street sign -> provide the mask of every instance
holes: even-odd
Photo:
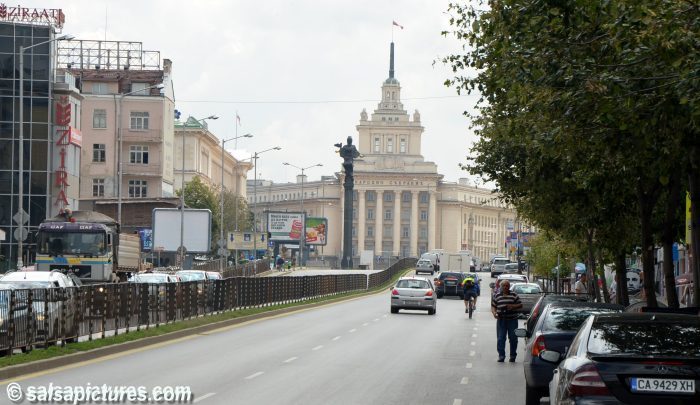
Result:
[[[218,249],[218,255],[223,256],[227,256],[228,254],[228,250],[222,247]]]
[[[177,251],[176,251],[178,255],[185,255],[187,252],[187,250],[185,246],[181,246],[179,247],[178,247]]]
[[[28,229],[24,227],[20,227],[15,229],[14,234],[15,240],[19,241],[23,241],[27,239],[28,235]]]
[[[219,239],[218,242],[218,246],[221,248],[226,247],[226,240],[224,239]]]
[[[29,215],[23,209],[21,210],[20,210],[12,217],[15,222],[19,225],[23,225],[27,223],[29,219]]]

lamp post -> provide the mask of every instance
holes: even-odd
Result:
[[[253,228],[254,254],[254,260],[257,259],[257,221],[256,217],[257,199],[257,163],[258,155],[273,150],[280,150],[283,148],[277,146],[260,151],[255,152],[251,158],[253,162],[254,166],[254,189],[253,202],[254,206],[253,211]]]
[[[24,126],[24,54],[26,50],[42,45],[61,40],[71,40],[75,37],[71,35],[62,35],[62,36],[30,45],[26,47],[20,46],[19,49],[19,153],[18,166],[19,170],[18,199],[18,212],[20,219],[18,222],[19,230],[24,229],[24,165],[24,136],[23,132]],[[17,269],[21,271],[23,266],[23,248],[24,232],[20,230],[19,234],[17,250],[18,254]]]
[[[224,162],[225,154],[225,143],[234,140],[241,138],[250,138],[254,136],[250,134],[244,134],[246,135],[237,136],[227,139],[222,139],[221,148],[221,185],[220,208],[220,233],[219,248],[223,249],[226,242],[224,238],[224,188],[225,190],[224,181],[224,177],[225,169],[224,171],[225,161]],[[220,271],[223,272],[224,268],[224,262],[223,257],[220,261]],[[223,251],[223,250],[220,250],[220,254]]]
[[[300,167],[284,161],[283,165],[290,166],[301,170],[302,179],[301,180],[301,202],[302,224],[302,232],[300,238],[299,245],[300,249],[300,266],[303,267],[305,262],[304,261],[304,252],[306,233],[306,221],[305,223],[306,216],[304,210],[304,192],[305,170],[315,167],[319,167],[324,166],[320,163],[304,167]]]
[[[180,198],[181,210],[180,244],[178,251],[181,269],[184,264],[185,255],[184,236],[184,211],[185,203],[184,199],[185,191],[185,133],[183,130],[182,139],[182,159],[181,182],[181,194]],[[209,120],[217,120],[219,117],[215,115],[211,115],[205,118],[199,119],[189,117],[200,123],[204,128],[204,121]]]
[[[117,129],[118,137],[117,165],[118,173],[118,204],[117,221],[120,227],[123,226],[122,221],[122,203],[123,187],[122,183],[123,179],[123,167],[122,150],[123,146],[122,127],[122,104],[123,100],[126,96],[141,92],[155,88],[161,89],[165,86],[161,83],[144,88],[126,93],[120,95],[118,105]]]

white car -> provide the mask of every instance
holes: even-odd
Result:
[[[10,272],[4,275],[0,280],[0,285],[3,283],[28,282],[38,282],[44,284],[45,288],[54,287],[62,288],[69,287],[75,287],[79,286],[74,279],[58,271],[22,271]]]
[[[419,274],[421,272],[427,272],[431,274],[432,276],[434,273],[434,267],[432,261],[428,259],[419,259],[416,264],[415,271],[416,274]]]
[[[422,310],[426,310],[430,316],[436,314],[436,295],[432,283],[426,279],[418,277],[401,277],[391,290],[390,307],[391,313],[398,313],[400,309]]]

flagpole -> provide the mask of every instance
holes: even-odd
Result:
[[[235,140],[234,149],[238,150],[237,149],[237,144],[238,130],[239,118],[237,110],[236,109],[235,126]]]

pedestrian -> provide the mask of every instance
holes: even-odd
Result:
[[[277,257],[277,258],[276,262],[278,270],[283,270],[284,260],[279,254]]]
[[[587,280],[587,276],[585,273],[580,276],[579,280],[575,283],[575,293],[578,295],[584,295],[588,293],[587,288],[588,290]]]
[[[522,308],[522,304],[519,296],[515,293],[510,291],[510,285],[509,281],[505,280],[500,283],[500,291],[493,297],[491,307],[492,314],[497,321],[497,340],[498,362],[504,362],[505,358],[505,347],[506,337],[508,338],[510,346],[510,353],[509,362],[515,362],[517,354],[518,337],[514,334],[518,324],[518,309]]]

